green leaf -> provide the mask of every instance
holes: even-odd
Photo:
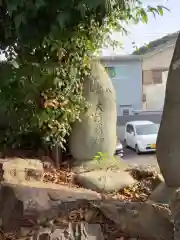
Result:
[[[157,13],[159,16],[159,13],[157,9],[153,7],[148,6],[147,12],[153,13],[153,14],[155,18]]]
[[[13,60],[10,62],[12,64],[14,68],[19,68],[19,65],[17,61]]]
[[[36,0],[35,3],[37,8],[43,7],[45,5],[45,1],[43,0]]]
[[[131,2],[133,1],[105,0],[84,0],[80,1],[68,0],[51,1],[45,0],[3,0],[1,9],[6,9],[11,18],[7,18],[6,12],[1,15],[1,23],[2,33],[0,37],[1,49],[5,52],[10,66],[2,67],[2,71],[0,71],[0,100],[8,116],[12,116],[12,127],[5,136],[8,142],[19,144],[19,135],[25,132],[37,132],[43,138],[48,137],[49,144],[52,146],[58,143],[64,148],[66,140],[71,132],[71,126],[76,121],[81,121],[81,117],[88,109],[90,105],[83,96],[83,85],[84,81],[90,73],[89,63],[91,60],[92,53],[97,53],[104,45],[117,47],[118,42],[112,40],[110,35],[114,29],[118,31],[122,34],[128,34],[126,29],[123,28],[123,23],[128,24],[133,20],[137,23],[141,21],[147,23],[149,13],[162,15],[162,10],[159,6],[159,11],[155,8],[143,9],[142,0]],[[93,158],[99,162],[106,159],[107,153],[99,152]],[[13,56],[15,63],[11,62]],[[16,66],[16,61],[19,67]]]
[[[157,6],[157,9],[160,15],[163,16],[163,10],[162,6]]]
[[[16,27],[16,31],[18,31],[20,26],[21,26],[22,23],[25,23],[25,18],[23,14],[18,14],[20,15],[16,15],[14,19],[15,27]]]
[[[142,21],[145,23],[149,22],[148,21],[148,18],[146,13],[144,9],[141,9],[140,13],[142,17]]]
[[[170,12],[170,9],[166,7],[161,5],[162,9],[164,9]]]
[[[8,0],[6,1],[8,12],[9,15],[12,16],[13,11],[16,11],[18,7],[18,1],[14,0]]]
[[[70,13],[66,11],[65,13],[65,11],[60,13],[59,13],[57,17],[57,21],[59,25],[63,30],[70,19]]]
[[[84,4],[80,3],[77,7],[77,9],[80,13],[82,17],[85,17],[87,10],[87,6]]]

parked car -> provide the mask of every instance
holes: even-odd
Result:
[[[115,154],[113,155],[123,157],[124,155],[123,147],[122,143],[118,140],[116,145]]]
[[[128,122],[125,127],[125,134],[124,141],[126,146],[135,149],[136,153],[139,154],[142,152],[151,152],[156,151],[156,144],[159,128],[159,124],[156,124],[150,121],[131,121],[133,122]]]

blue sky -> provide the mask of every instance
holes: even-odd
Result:
[[[111,48],[105,49],[104,48],[102,53],[103,55],[116,54],[127,54],[132,52],[133,50],[132,41],[136,41],[135,42],[138,47],[155,39],[163,37],[163,36],[177,31],[180,30],[180,0],[143,0],[145,4],[146,3],[154,6],[159,4],[164,6],[168,8],[170,11],[165,11],[163,16],[157,16],[155,19],[153,15],[149,15],[149,17],[148,24],[139,23],[138,25],[131,25],[127,26],[127,30],[128,30],[130,34],[126,37],[122,38],[122,36],[118,33],[113,33],[113,38],[121,41],[123,45],[123,49],[116,49],[114,52]]]

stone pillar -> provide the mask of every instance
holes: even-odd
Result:
[[[87,112],[81,115],[81,122],[77,122],[73,125],[71,134],[70,139],[70,152],[74,159],[85,162],[91,161],[98,152],[106,153],[106,154],[109,159],[113,157],[115,149],[116,143],[116,125],[117,117],[116,104],[115,91],[110,78],[101,64],[97,62],[91,62],[91,76],[84,80],[84,95],[85,99],[89,102],[90,106]]]

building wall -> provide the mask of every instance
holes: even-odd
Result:
[[[110,75],[111,79],[116,91],[117,112],[118,116],[124,115],[123,114],[123,109],[135,110],[139,110],[142,109],[142,64],[140,59],[136,60],[125,60],[113,61],[111,60],[107,61],[102,61],[102,64],[107,68],[114,68],[115,73],[114,75]]]
[[[174,44],[173,44],[165,49],[161,49],[161,50],[150,53],[144,56],[142,62],[142,68],[143,70],[147,70],[163,68],[169,68],[171,61],[174,50]]]
[[[166,83],[168,74],[168,70],[171,62],[174,50],[174,44],[167,48],[162,50],[155,53],[149,54],[144,57],[142,61],[142,67],[143,71],[146,71],[146,74],[143,74],[143,96],[144,94],[146,100],[143,103],[143,109],[146,110],[159,110],[163,109],[165,95]],[[152,76],[151,74],[147,74],[148,71],[151,70],[160,69],[163,71],[161,72],[162,78],[162,83],[156,84],[153,83]]]
[[[164,103],[165,94],[168,71],[162,73],[162,84],[156,84],[144,85],[143,88],[143,92],[146,96],[146,102],[144,102],[143,106],[144,110],[159,110],[163,109]]]

